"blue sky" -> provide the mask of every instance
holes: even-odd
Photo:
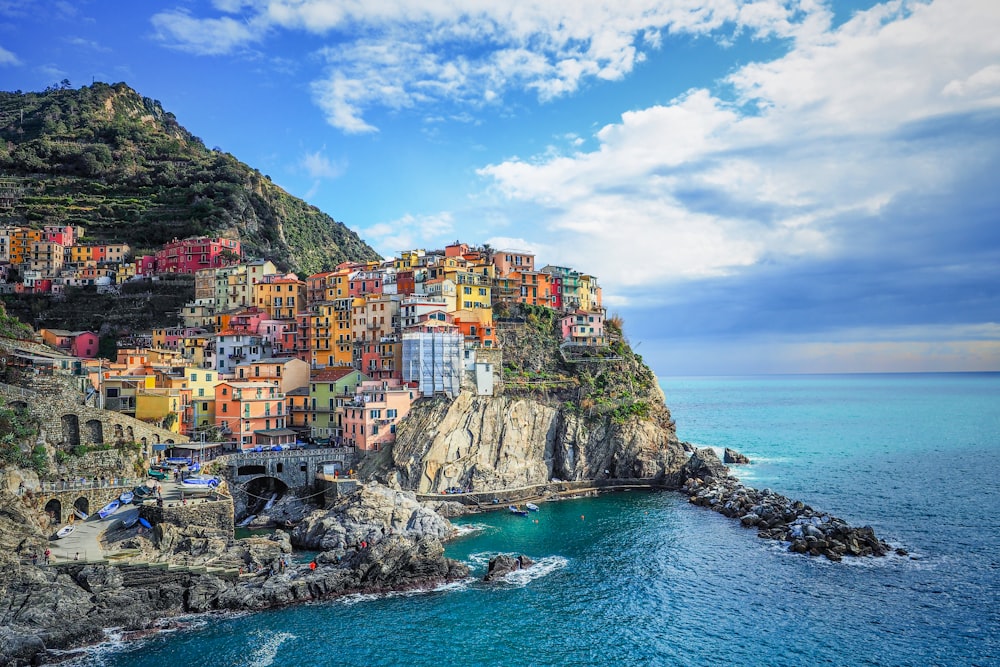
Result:
[[[4,90],[39,90],[67,78],[74,85],[122,81],[160,102],[209,146],[226,150],[349,226],[386,256],[411,247],[434,248],[454,239],[536,251],[541,262],[573,266],[600,276],[609,310],[623,315],[631,340],[661,376],[746,373],[1000,370],[1000,3],[990,0],[873,3],[806,0],[529,0],[518,2],[431,0],[173,0],[168,2],[0,0],[0,81]]]

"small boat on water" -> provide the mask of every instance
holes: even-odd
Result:
[[[532,503],[526,503],[525,507],[528,511],[535,512],[539,511],[539,507],[536,505]]]
[[[64,538],[72,533],[76,528],[72,525],[65,525],[57,531],[55,535],[56,539],[60,539]]]
[[[110,502],[98,511],[98,513],[101,519],[105,519],[113,514],[120,508],[121,504],[120,500],[116,498]]]
[[[130,504],[133,500],[135,495],[133,491],[125,491],[119,496],[119,500],[122,505]]]
[[[73,513],[80,519],[85,521],[90,517],[87,513],[82,510],[78,508],[74,508]]]
[[[237,524],[240,527],[245,527],[249,525],[256,517],[256,515],[250,515]]]
[[[184,478],[180,481],[180,485],[185,492],[194,493],[211,493],[216,492],[221,482],[217,477],[201,476],[189,476]]]
[[[528,511],[519,507],[511,504],[508,508],[508,511],[513,514],[521,516],[528,516]]]

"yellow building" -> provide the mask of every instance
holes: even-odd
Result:
[[[333,333],[336,323],[336,314],[333,302],[323,302],[315,304],[311,307],[310,324],[310,334],[311,364],[313,368],[329,366],[334,364],[334,350],[332,345]]]
[[[188,430],[184,433],[190,433],[215,424],[216,405],[215,400],[215,388],[220,382],[219,374],[215,370],[200,368],[185,368],[184,373],[187,387],[184,392],[183,411],[181,421]]]
[[[291,319],[306,303],[306,283],[291,275],[283,277],[266,276],[264,280],[253,285],[254,304],[259,308],[267,312],[271,319]]]

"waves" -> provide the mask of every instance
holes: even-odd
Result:
[[[288,632],[271,632],[258,631],[251,634],[251,640],[249,644],[253,647],[248,655],[246,664],[250,664],[259,667],[271,667],[275,662],[282,644],[298,637]]]
[[[498,580],[508,587],[525,587],[531,582],[546,576],[564,568],[568,565],[569,559],[562,556],[553,555],[536,559],[530,567],[511,572]],[[470,555],[466,562],[470,569],[484,573],[490,559],[499,554],[481,552]],[[511,553],[510,555],[515,557],[519,554]]]

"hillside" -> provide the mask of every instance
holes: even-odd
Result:
[[[0,209],[0,224],[71,224],[85,226],[88,240],[125,241],[139,254],[172,239],[205,234],[240,239],[246,256],[269,258],[284,269],[313,273],[330,268],[341,261],[377,259],[377,253],[343,224],[273,184],[269,178],[223,151],[209,149],[156,100],[141,96],[125,84],[98,83],[78,89],[52,88],[40,93],[0,92],[0,194],[10,206]]]

